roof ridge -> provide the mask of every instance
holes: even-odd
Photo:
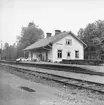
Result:
[[[73,36],[75,39],[76,37],[76,41],[77,40],[81,43],[86,46],[86,44],[81,40],[71,31],[67,31],[65,32],[61,32],[60,34],[49,37],[43,38],[35,42],[29,46],[28,46],[23,50],[30,50],[38,48],[43,47],[49,44],[49,43],[53,43],[57,41],[58,40],[59,40],[67,35],[69,35],[69,34]]]

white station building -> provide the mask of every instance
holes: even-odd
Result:
[[[29,56],[28,59],[33,60],[44,61],[59,62],[63,60],[61,59],[75,60],[75,59],[79,60],[84,59],[84,47],[86,47],[86,44],[82,41],[75,35],[70,31],[68,32],[62,32],[59,30],[55,30],[55,35],[53,36],[51,36],[51,33],[47,33],[47,37],[39,40],[39,41],[36,42],[24,49],[24,51],[28,51],[29,52]]]

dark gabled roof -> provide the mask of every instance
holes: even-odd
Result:
[[[30,50],[38,48],[44,47],[57,41],[58,40],[59,40],[64,37],[70,34],[71,35],[77,40],[85,46],[87,45],[82,41],[75,35],[70,31],[68,32],[63,32],[57,35],[46,38],[41,39],[38,41],[25,48],[24,50]]]

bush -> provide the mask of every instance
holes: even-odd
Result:
[[[63,58],[62,63],[67,64],[74,64],[87,65],[99,65],[103,63],[104,63],[104,61],[102,60],[87,60],[89,59],[81,60],[68,60],[64,59]]]

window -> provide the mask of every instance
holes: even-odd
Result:
[[[79,58],[79,51],[75,51],[75,58]]]
[[[67,52],[67,58],[71,57],[70,56],[70,52]]]
[[[62,50],[58,50],[57,56],[58,58],[62,58]]]
[[[66,45],[71,45],[72,44],[72,40],[70,39],[66,39]]]

